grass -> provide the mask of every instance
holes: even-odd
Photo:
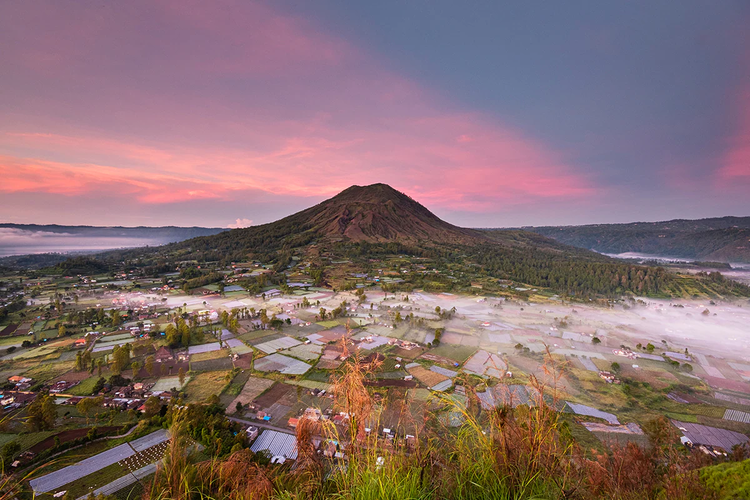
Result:
[[[226,349],[221,349],[219,350],[213,351],[194,354],[190,357],[191,362],[203,361],[224,358],[228,357],[228,353]]]
[[[25,372],[24,371],[24,376],[34,379],[34,382],[45,382],[71,370],[75,367],[75,361],[69,361],[67,362],[37,364]]]
[[[463,363],[477,351],[477,347],[470,346],[446,344],[442,344],[430,350],[429,353],[451,359],[461,364]]]
[[[18,436],[17,434],[0,434],[0,447],[4,446],[6,444],[15,440]]]
[[[91,395],[94,387],[99,378],[99,376],[95,373],[94,375],[82,381],[74,387],[70,388],[67,392],[73,395],[80,396]]]
[[[208,398],[213,395],[220,395],[226,384],[225,378],[228,372],[226,371],[216,371],[212,372],[203,372],[196,375],[188,382],[186,389],[188,395],[187,400],[188,403],[204,402]]]
[[[65,489],[71,494],[73,498],[77,498],[86,495],[103,486],[127,474],[127,470],[117,463],[115,463],[104,468],[94,473],[67,484],[57,490]],[[51,495],[47,494],[42,497],[51,498]]]
[[[10,337],[0,337],[0,347],[12,345],[17,344],[21,345],[23,341],[31,339],[29,336],[12,336]]]
[[[59,432],[59,428],[58,430],[45,431],[25,433],[18,434],[16,440],[19,444],[21,446],[21,450],[25,450],[29,448],[42,441],[48,437],[53,435]]]
[[[329,321],[325,321],[317,322],[316,324],[324,328],[328,329],[333,328],[340,325],[341,323],[337,320],[327,320]]]
[[[743,499],[750,498],[750,459],[745,461],[733,463],[726,463],[708,467],[701,470],[700,476],[710,488],[718,493],[721,500],[738,499]]]

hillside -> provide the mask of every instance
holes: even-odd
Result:
[[[352,186],[326,201],[272,223],[205,236],[163,246],[104,252],[95,257],[113,269],[140,268],[144,274],[156,277],[169,270],[200,264],[202,269],[182,285],[188,289],[205,285],[222,278],[213,268],[221,269],[235,262],[255,262],[271,268],[279,285],[287,282],[286,274],[302,274],[318,284],[343,288],[353,274],[366,273],[394,258],[414,266],[419,260],[421,268],[410,272],[400,265],[398,283],[389,285],[394,290],[466,291],[477,285],[488,291],[501,291],[516,282],[577,297],[617,296],[627,293],[654,296],[667,296],[684,293],[684,288],[675,288],[676,277],[662,268],[626,264],[588,250],[570,246],[537,233],[521,230],[479,230],[462,228],[443,221],[415,200],[383,183],[367,186]],[[696,292],[712,296],[750,294],[750,290],[717,276],[686,278],[696,282]],[[73,262],[61,262],[48,270],[55,274],[70,273],[69,269],[98,268],[84,258]],[[261,283],[248,283],[249,287],[260,287]]]
[[[48,255],[25,260],[14,257],[8,260],[9,265],[16,265],[21,262],[26,262],[30,268],[36,263],[53,264],[65,259],[53,254],[90,253],[110,249],[149,246],[158,246],[200,236],[213,235],[226,230],[221,228],[183,227],[168,226],[162,227],[126,227],[74,226],[0,223],[0,258],[11,256]]]
[[[616,254],[630,252],[696,260],[702,260],[722,262],[750,262],[750,217],[725,217],[699,220],[676,220],[660,222],[640,222],[625,224],[604,224],[556,227],[552,226],[523,228],[542,235],[553,238],[562,243],[599,252]]]
[[[248,253],[268,256],[278,251],[287,251],[314,243],[330,246],[334,244],[394,244],[425,249],[449,246],[473,247],[491,243],[514,247],[532,245],[539,249],[577,251],[553,240],[526,232],[512,230],[488,232],[458,227],[440,219],[421,204],[384,183],[365,186],[353,186],[319,204],[274,222],[249,228],[237,229],[211,236],[188,240],[169,247],[174,250],[206,257],[210,254],[223,255],[234,255],[239,258]]]

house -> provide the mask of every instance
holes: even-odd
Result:
[[[300,419],[296,418],[290,418],[288,421],[288,426],[294,428],[295,428],[298,426],[299,422]]]
[[[16,385],[27,384],[33,381],[31,380],[33,379],[17,375],[8,378],[8,381]]]
[[[257,437],[259,433],[259,429],[257,427],[253,426],[249,426],[246,431],[248,441],[252,441]]]
[[[75,340],[74,345],[75,348],[81,348],[86,346],[87,344],[87,342],[86,338],[80,338]]]
[[[167,347],[163,346],[157,350],[154,356],[156,362],[161,363],[169,362],[174,361],[174,357],[171,351]]]
[[[621,382],[620,381],[615,375],[608,371],[600,371],[598,376],[608,383],[613,383],[618,384]]]
[[[319,409],[310,407],[305,410],[305,411],[302,418],[304,418],[315,421],[319,421],[321,417],[321,412]]]

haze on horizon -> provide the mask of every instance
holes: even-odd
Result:
[[[469,227],[578,224],[750,214],[750,4],[741,1],[660,3],[642,1],[619,4],[581,1],[563,4],[487,4],[473,8],[450,2],[284,2],[133,2],[94,4],[66,1],[0,4],[0,179],[0,222],[111,225],[241,226],[269,222],[315,204],[354,184],[387,183],[406,193],[449,222]]]

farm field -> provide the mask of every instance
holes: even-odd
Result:
[[[187,402],[205,402],[210,396],[214,395],[219,396],[226,383],[226,379],[227,371],[216,371],[212,372],[203,372],[196,375],[187,383],[186,388],[188,395]]]

